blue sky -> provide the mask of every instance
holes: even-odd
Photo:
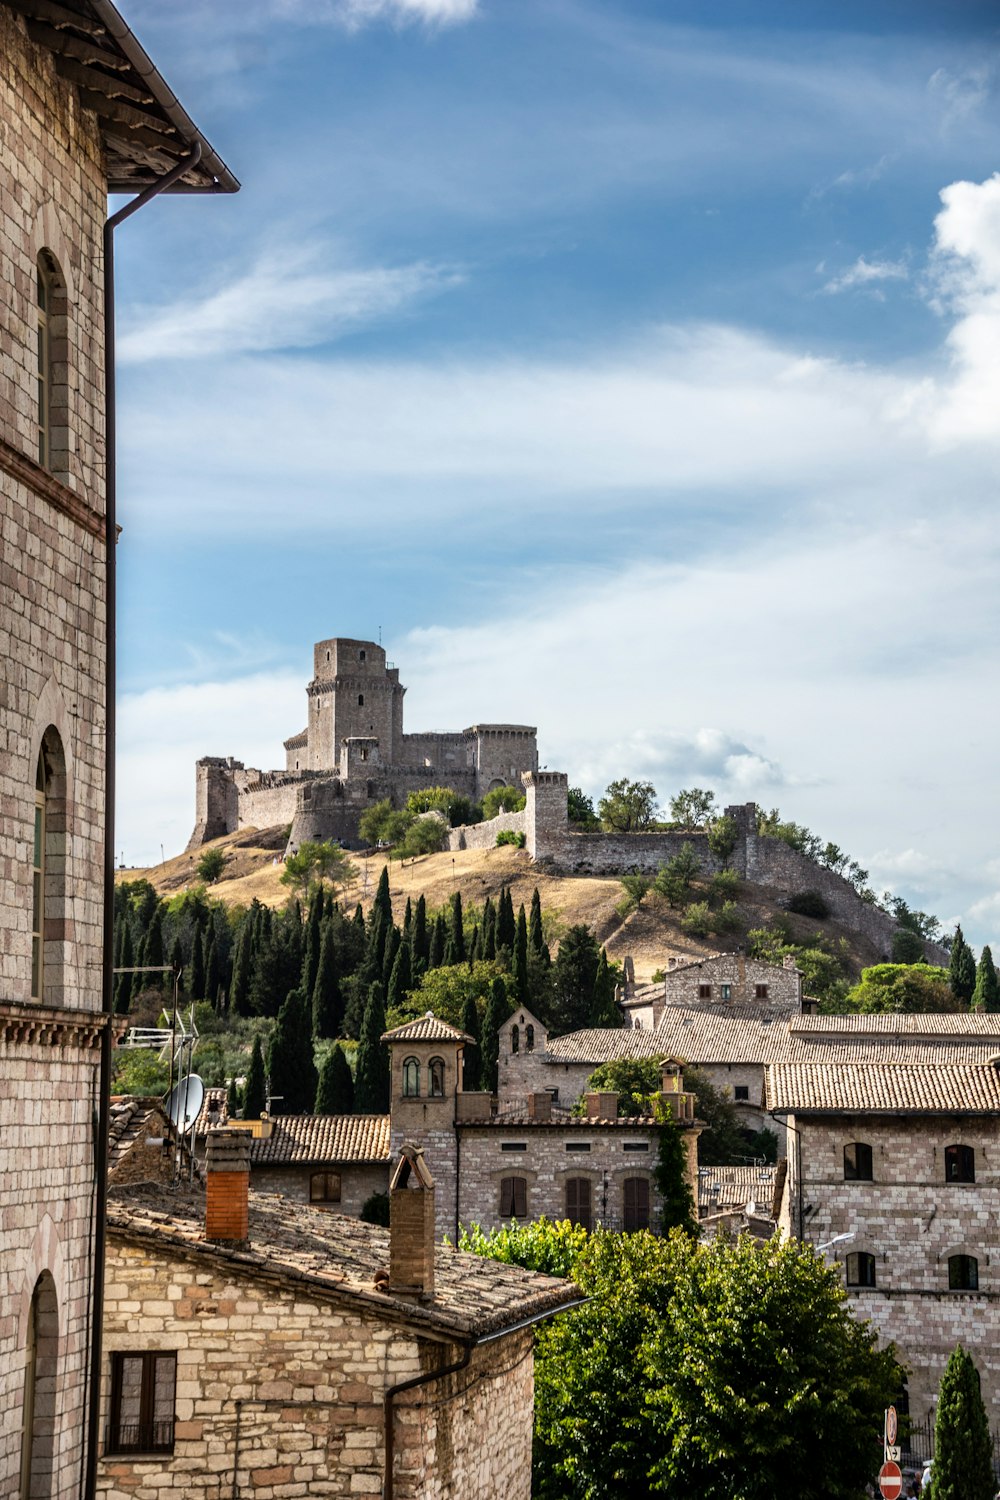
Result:
[[[713,785],[721,801],[756,799],[840,842],[885,885],[989,942],[1000,935],[995,679],[1000,561],[994,523],[1000,411],[1000,30],[992,4],[581,3],[574,0],[253,0],[212,6],[132,0],[126,16],[186,106],[244,184],[236,198],[162,200],[120,231],[121,689],[119,849],[132,864],[178,849],[193,822],[193,758],[206,752],[279,766],[282,739],[302,726],[312,641],[332,634],[381,637],[402,669],[410,729],[457,728],[484,717],[538,723],[542,758],[596,794],[617,774],[652,778],[663,800],[683,784]]]

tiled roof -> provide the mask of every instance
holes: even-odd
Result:
[[[941,1035],[979,1037],[989,1036],[997,1040],[1000,1051],[1000,1015],[981,1012],[954,1012],[920,1013],[885,1012],[841,1015],[802,1015],[795,1018],[790,1028],[796,1034],[840,1034],[853,1036],[860,1033],[883,1036],[921,1036],[936,1037]]]
[[[179,1253],[222,1265],[227,1278],[239,1271],[285,1284],[292,1295],[306,1284],[313,1294],[414,1329],[473,1338],[504,1330],[532,1317],[577,1301],[581,1295],[573,1283],[441,1246],[435,1246],[435,1295],[431,1302],[416,1304],[375,1288],[375,1274],[389,1270],[389,1231],[275,1195],[250,1194],[248,1249],[204,1240],[204,1195],[146,1186],[109,1195],[108,1215],[109,1235],[158,1248],[163,1254]]]
[[[699,1168],[698,1177],[699,1203],[712,1210],[720,1210],[744,1207],[752,1199],[760,1211],[769,1213],[773,1201],[776,1173],[775,1165],[757,1166],[713,1166]]]
[[[390,1119],[389,1115],[346,1115],[328,1116],[274,1116],[272,1133],[268,1139],[253,1139],[251,1145],[251,1166],[287,1164],[387,1162],[389,1157]]]
[[[164,1136],[172,1133],[170,1123],[158,1098],[135,1096],[112,1097],[109,1113],[109,1166],[112,1170],[140,1137],[144,1139],[148,1135]]]
[[[195,1123],[196,1134],[203,1135],[209,1127],[226,1125],[228,1119],[228,1090],[224,1087],[207,1087],[201,1111]]]
[[[1000,1111],[1000,1072],[993,1065],[891,1065],[857,1064],[853,1063],[833,1065],[786,1063],[768,1067],[765,1090],[767,1109],[796,1112],[898,1112],[977,1113]]]
[[[475,1045],[474,1038],[427,1012],[425,1016],[403,1024],[383,1034],[381,1041],[461,1041]]]

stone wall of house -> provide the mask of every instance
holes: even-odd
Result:
[[[799,1010],[801,1002],[801,974],[795,967],[780,967],[747,957],[741,953],[727,953],[698,962],[670,961],[663,982],[664,1004],[697,1004],[699,1000],[757,1003],[771,1011],[781,1010],[791,1014]],[[701,989],[709,987],[710,994],[702,996]],[[763,988],[764,994],[756,993]]]
[[[98,1492],[115,1500],[215,1500],[234,1491],[264,1500],[316,1497],[379,1496],[384,1474],[383,1398],[387,1387],[455,1360],[456,1346],[419,1340],[406,1327],[353,1310],[346,1301],[327,1300],[302,1283],[286,1284],[208,1263],[205,1257],[178,1258],[112,1233],[109,1245],[104,1331],[105,1369],[101,1398],[107,1422],[111,1357],[116,1350],[177,1352],[176,1417],[174,1452],[154,1458],[107,1454],[100,1464]],[[498,1494],[529,1500],[532,1376],[530,1331],[486,1344],[459,1375],[399,1397],[395,1422],[395,1493],[399,1500],[490,1500]]]
[[[310,1202],[310,1179],[315,1171],[327,1170],[339,1173],[341,1180],[341,1198],[339,1204],[317,1205],[329,1207],[332,1211],[358,1216],[365,1202],[372,1194],[388,1192],[389,1164],[331,1164],[327,1167],[315,1167],[264,1165],[252,1167],[251,1184],[255,1192],[279,1193],[297,1202]]]
[[[876,1262],[876,1289],[851,1291],[861,1315],[870,1317],[883,1339],[897,1339],[904,1362],[914,1367],[909,1386],[912,1415],[925,1415],[958,1335],[968,1344],[979,1366],[991,1424],[1000,1423],[1000,1359],[995,1336],[997,1307],[1000,1302],[1000,1265],[995,1252],[997,1194],[1000,1189],[1000,1121],[970,1117],[910,1116],[791,1117],[800,1132],[799,1146],[790,1146],[788,1180],[781,1222],[787,1232],[798,1233],[800,1200],[805,1238],[817,1245],[853,1231],[855,1238],[832,1251],[842,1266],[850,1253],[872,1253]],[[945,1183],[944,1149],[950,1144],[967,1144],[975,1149],[975,1183]],[[873,1182],[844,1181],[844,1145],[861,1141],[872,1146]],[[948,1257],[960,1254],[978,1258],[979,1292],[949,1292]]]
[[[476,825],[466,825],[450,830],[444,847],[451,851],[466,849],[486,849],[495,847],[498,832],[526,833],[526,817],[525,810],[516,812],[502,813],[493,818]]]

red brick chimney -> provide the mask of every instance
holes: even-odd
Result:
[[[248,1200],[251,1136],[249,1132],[235,1129],[213,1129],[207,1133],[206,1176],[206,1239],[234,1242],[246,1241],[248,1237]]]
[[[390,1182],[390,1250],[389,1291],[394,1294],[430,1300],[434,1294],[435,1187],[421,1149],[412,1143],[404,1142]]]
[[[613,1091],[596,1091],[584,1093],[584,1107],[586,1117],[590,1119],[605,1120],[613,1120],[618,1118],[618,1093]]]

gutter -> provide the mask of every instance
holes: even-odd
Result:
[[[95,1144],[95,1188],[97,1200],[93,1236],[94,1247],[88,1404],[88,1433],[84,1493],[86,1500],[94,1500],[96,1494],[100,1417],[103,1300],[107,1235],[107,1201],[113,1005],[115,741],[116,649],[116,455],[114,229],[177,181],[201,160],[202,144],[196,139],[187,156],[163,177],[151,184],[105,222],[103,236],[104,288],[106,468],[105,497],[105,738],[102,1008],[105,1023],[102,1029],[98,1113]],[[96,7],[103,6],[104,0],[92,0]]]
[[[542,1322],[562,1313],[575,1310],[591,1301],[591,1297],[581,1297],[575,1300],[507,1325],[496,1331],[458,1345],[464,1351],[457,1361],[390,1387],[386,1390],[383,1402],[384,1410],[384,1479],[382,1493],[383,1500],[394,1500],[394,1403],[397,1396],[461,1371],[467,1367],[475,1350],[484,1345]]]
[[[187,113],[136,37],[110,0],[89,0],[91,8],[116,44],[126,56],[180,136],[182,142],[199,148],[199,156],[185,161],[180,171],[172,170],[155,184],[156,191],[194,192],[207,190],[176,184],[183,174],[201,163],[215,178],[214,191],[236,193],[241,185],[206,139]],[[138,200],[134,200],[127,211],[143,206]]]

